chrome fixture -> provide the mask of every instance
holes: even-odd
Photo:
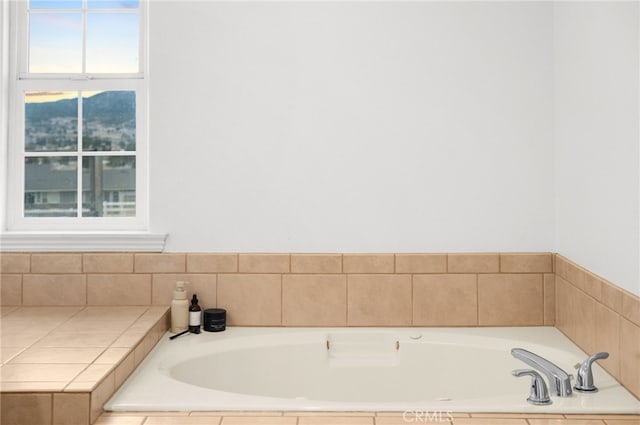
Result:
[[[574,387],[575,390],[581,392],[594,392],[598,391],[597,387],[594,384],[592,369],[592,364],[597,360],[601,359],[605,359],[609,357],[609,352],[599,352],[589,357],[583,362],[579,365],[577,374],[576,383]]]
[[[531,389],[530,396],[526,399],[530,404],[537,405],[548,405],[552,403],[551,399],[550,399],[546,383],[539,373],[531,369],[520,369],[512,371],[512,375],[518,377],[526,375],[531,375]]]
[[[516,358],[522,361],[546,375],[552,394],[562,397],[568,397],[572,395],[571,380],[572,375],[567,374],[565,371],[546,359],[536,354],[521,348],[515,348],[511,350],[511,354]]]

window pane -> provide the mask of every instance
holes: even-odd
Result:
[[[138,59],[139,45],[139,20],[138,13],[88,13],[87,18],[87,31],[86,71],[90,73],[134,73],[139,71]]]
[[[30,15],[29,32],[29,72],[36,73],[75,73],[82,72],[82,17],[80,13],[34,13]]]
[[[135,193],[135,156],[109,156],[105,157],[83,157],[83,217],[118,217],[135,216],[136,208]]]
[[[139,1],[135,0],[87,0],[88,8],[93,9],[136,9],[139,5]]]
[[[135,135],[136,129],[136,100],[134,91],[108,91],[104,92],[83,92],[83,150],[88,151],[135,151],[136,147]]]
[[[26,92],[25,97],[25,150],[29,152],[40,151],[77,151],[78,98],[77,92]]]
[[[32,9],[82,9],[82,0],[29,0],[29,8]]]
[[[77,157],[31,157],[25,159],[25,180],[24,203],[24,217],[77,217]]]

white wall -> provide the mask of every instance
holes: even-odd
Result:
[[[8,104],[9,96],[8,92],[9,54],[9,39],[9,18],[8,14],[9,8],[9,2],[4,0],[0,0],[0,229],[6,229],[6,198],[7,164],[6,158],[7,154],[8,128]]]
[[[553,249],[552,138],[552,3],[435,3],[349,2],[303,3],[190,2],[154,2],[150,8],[151,35],[150,64],[151,230],[169,233],[167,251],[375,252],[512,251],[545,251]]]
[[[640,296],[639,260],[640,256],[639,201],[640,185],[639,140],[639,35],[638,2],[576,3],[556,3],[554,7],[554,49],[555,125],[556,251],[596,273]]]

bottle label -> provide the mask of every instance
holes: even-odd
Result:
[[[201,324],[201,313],[202,312],[199,311],[195,312],[189,312],[189,325],[192,326],[200,326]]]

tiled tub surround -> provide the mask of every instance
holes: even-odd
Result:
[[[188,291],[197,293],[203,308],[218,306],[228,309],[228,325],[255,326],[521,326],[553,325],[555,321],[553,255],[549,253],[521,254],[190,254],[106,253],[24,254],[2,253],[2,304],[10,305],[168,305],[177,279],[189,281]]]
[[[168,328],[168,308],[164,306],[140,307],[108,307],[86,306],[64,307],[5,307],[1,311],[0,355],[2,363],[0,367],[1,421],[2,425],[76,425],[93,423],[102,412],[102,406],[142,360],[151,350]]]
[[[556,301],[557,305],[556,326],[586,352],[608,351],[611,355],[607,360],[599,360],[599,364],[636,396],[640,399],[640,298],[621,289],[561,256],[556,255]]]
[[[628,389],[640,398],[640,299],[601,279],[558,255],[546,253],[416,254],[331,254],[87,253],[1,253],[1,304],[30,306],[51,305],[168,305],[176,279],[190,281],[189,292],[197,292],[204,308],[216,306],[227,308],[229,325],[298,326],[556,326],[586,351],[605,350],[612,352],[609,360],[599,362]]]

